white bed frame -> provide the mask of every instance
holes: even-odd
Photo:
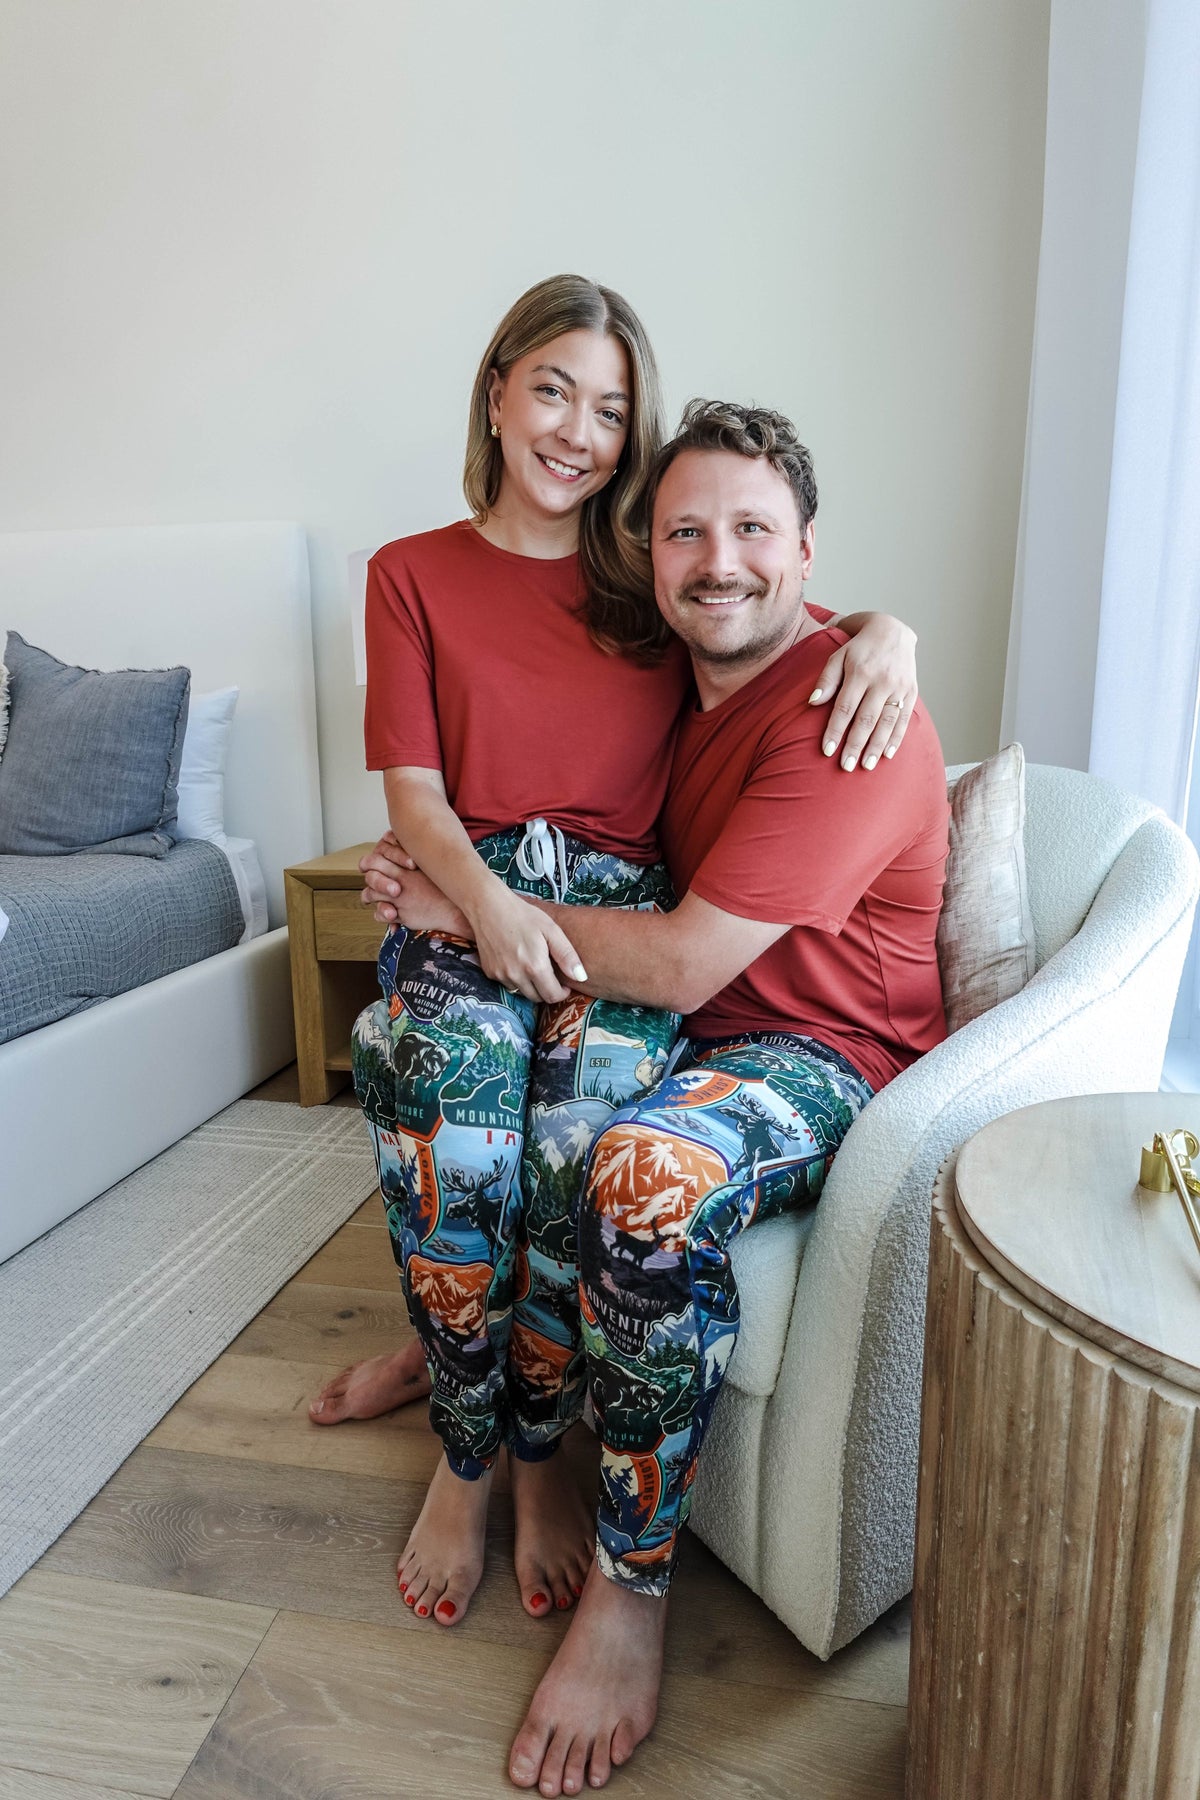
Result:
[[[250,523],[0,535],[0,657],[5,629],[13,629],[63,660],[97,668],[190,666],[194,692],[236,684],[240,687],[225,782],[228,833],[256,840],[266,880],[271,926],[269,934],[0,1046],[0,1261],[22,1247],[293,1059],[294,1044],[282,868],[322,852],[307,550],[303,532],[294,524]]]

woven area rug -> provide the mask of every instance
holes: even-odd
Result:
[[[192,1382],[369,1195],[377,1181],[369,1141],[356,1108],[304,1108],[285,1102],[240,1100],[0,1266],[0,1595],[41,1555]]]

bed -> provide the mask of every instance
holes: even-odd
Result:
[[[255,934],[254,921],[243,912],[233,862],[221,846],[205,839],[176,842],[163,857],[86,853],[63,855],[0,854],[0,905],[10,920],[0,943],[0,1046],[231,948]]]
[[[225,819],[235,853],[228,870],[240,902],[237,922],[221,927],[231,946],[0,1044],[0,1260],[9,1256],[291,1060],[294,1049],[282,871],[322,851],[307,553],[303,532],[293,524],[248,523],[0,535],[0,625],[74,663],[105,669],[189,666],[194,694],[235,684],[240,688],[225,771]],[[255,935],[248,920],[255,859],[260,868],[268,928]],[[212,853],[206,844],[190,848],[194,863]]]

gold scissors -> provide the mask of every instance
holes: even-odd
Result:
[[[1155,1134],[1151,1146],[1142,1148],[1139,1185],[1152,1191],[1164,1193],[1175,1191],[1182,1206],[1196,1247],[1200,1253],[1200,1213],[1195,1202],[1200,1198],[1200,1177],[1193,1168],[1193,1159],[1200,1155],[1200,1142],[1192,1132],[1181,1127],[1167,1133]]]

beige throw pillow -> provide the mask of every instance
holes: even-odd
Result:
[[[937,935],[937,946],[948,1032],[953,1032],[1020,991],[1035,971],[1035,949],[1024,858],[1024,757],[1021,745],[1013,743],[959,777],[949,790],[951,814],[945,888]]]

